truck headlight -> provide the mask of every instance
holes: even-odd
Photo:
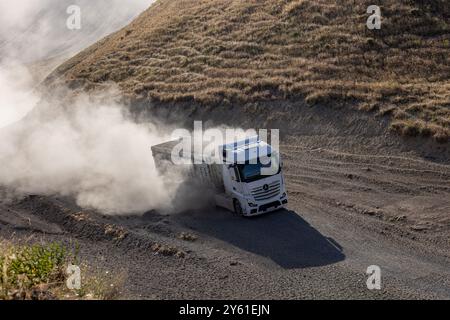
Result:
[[[252,207],[257,207],[258,205],[251,202],[248,202],[249,206]]]
[[[282,200],[284,198],[288,195],[286,194],[288,193],[284,192],[281,197]]]

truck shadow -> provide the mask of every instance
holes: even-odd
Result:
[[[223,210],[218,210],[217,212],[192,216],[188,214],[182,214],[179,218],[188,226],[199,232],[219,239],[241,249],[270,259],[283,268],[289,269],[322,266],[332,264],[344,260],[345,256],[342,251],[342,247],[334,240],[323,235],[294,211],[282,210],[252,218],[243,218],[234,216]]]

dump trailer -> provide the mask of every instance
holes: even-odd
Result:
[[[216,206],[225,208],[242,216],[254,216],[284,208],[288,203],[288,199],[279,152],[257,137],[252,137],[226,144],[217,146],[218,159],[212,160],[209,156],[191,151],[188,155],[184,154],[185,163],[181,164],[173,162],[174,150],[179,150],[182,139],[173,140],[152,147],[152,153],[157,170],[161,176],[169,176],[175,172],[181,173],[194,182],[208,188],[214,190]]]

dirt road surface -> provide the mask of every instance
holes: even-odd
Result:
[[[341,153],[325,149],[314,149],[303,147],[293,138],[281,147],[290,200],[288,209],[249,219],[215,208],[168,215],[153,211],[140,215],[106,216],[78,208],[69,199],[33,196],[12,203],[3,201],[0,205],[0,237],[13,241],[59,241],[80,244],[80,255],[91,263],[106,269],[124,272],[126,276],[122,294],[123,298],[154,299],[338,299],[439,298],[450,299],[450,165],[409,157]],[[382,290],[368,290],[366,269],[371,265],[380,266],[382,274]],[[197,236],[188,242],[182,233]]]

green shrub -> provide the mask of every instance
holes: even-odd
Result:
[[[2,271],[0,275],[0,281],[3,287],[22,285],[23,286],[30,287],[42,283],[46,283],[57,280],[61,280],[62,269],[66,261],[67,253],[65,248],[61,244],[54,243],[47,246],[38,244],[31,246],[12,247],[7,249],[0,257],[0,270]]]
[[[74,253],[70,252],[64,245],[58,243],[15,246],[0,242],[0,300],[6,299],[114,299],[118,297],[124,277],[120,277],[113,273],[92,272],[91,268],[80,262],[77,256],[78,247],[74,248]],[[66,286],[67,275],[65,274],[67,266],[72,263],[82,266],[82,290],[69,290]]]

